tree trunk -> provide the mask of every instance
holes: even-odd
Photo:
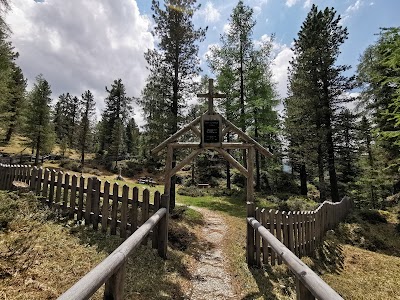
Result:
[[[12,135],[14,131],[14,127],[10,125],[7,131],[7,133],[5,138],[5,142],[8,143],[10,142]]]
[[[307,184],[307,176],[306,167],[304,163],[300,166],[300,175],[301,191],[301,195],[303,195],[307,196],[308,191]]]
[[[326,200],[326,190],[324,176],[324,169],[323,156],[322,145],[323,144],[319,143],[317,151],[317,162],[318,168],[319,186],[320,198],[320,202],[322,202]]]
[[[261,187],[260,166],[260,156],[258,150],[255,151],[256,167],[256,181],[255,190],[257,191],[261,191]],[[257,110],[255,110],[254,115],[254,136],[256,141],[258,141],[259,137],[258,130],[258,119]]]
[[[244,133],[246,131],[245,116],[244,92],[244,80],[243,59],[243,53],[242,40],[240,43],[240,111],[241,115],[240,116],[241,129]],[[243,149],[242,154],[243,165],[246,169],[247,167],[247,162],[246,149]]]

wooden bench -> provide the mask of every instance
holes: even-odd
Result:
[[[208,188],[209,186],[209,184],[207,184],[199,183],[198,186],[200,188]]]

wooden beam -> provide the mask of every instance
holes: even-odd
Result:
[[[171,183],[171,177],[170,173],[172,168],[173,152],[174,150],[172,146],[170,145],[168,145],[167,156],[165,168],[165,175],[164,184],[165,182],[164,189],[164,194],[169,195],[170,191]]]
[[[232,123],[224,118],[225,117],[222,117],[224,122],[228,126],[242,139],[249,143],[250,143],[254,144],[255,148],[262,154],[267,157],[272,157],[273,155],[266,149],[262,146],[260,144],[245,133],[242,131]]]
[[[199,153],[203,151],[203,149],[197,149],[190,154],[177,165],[170,171],[170,175],[171,177],[173,176],[181,169],[187,164],[195,158]]]
[[[222,132],[222,136],[225,136],[230,130],[231,132],[231,130],[230,126],[228,126],[226,125]]]
[[[193,132],[194,134],[201,138],[201,133],[199,129],[194,125],[191,125],[190,128]]]
[[[246,178],[248,177],[248,173],[246,169],[234,158],[227,152],[225,150],[218,148],[217,148],[212,149],[216,151],[220,154],[233,166],[241,172]]]
[[[231,143],[222,143],[222,148],[225,149],[247,149],[253,146],[252,144],[240,143],[233,143],[229,142]]]
[[[156,155],[157,154],[168,144],[175,141],[181,136],[191,129],[191,126],[193,126],[199,123],[201,119],[201,116],[198,117],[187,125],[178,131],[170,137],[165,140],[152,150],[151,151],[152,155]]]
[[[170,145],[175,149],[196,149],[200,148],[200,143],[198,142],[178,142],[169,144]]]

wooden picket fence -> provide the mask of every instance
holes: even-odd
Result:
[[[60,171],[39,168],[26,165],[8,165],[0,164],[0,189],[5,190],[11,190],[13,181],[20,181],[29,184],[30,190],[34,191],[37,196],[50,206],[69,216],[69,218],[83,222],[87,225],[93,225],[93,229],[97,230],[100,228],[104,232],[109,231],[113,235],[119,234],[123,238],[125,238],[137,230],[138,227],[146,222],[152,214],[160,208],[161,195],[158,191],[153,194],[153,204],[150,203],[150,193],[148,189],[143,190],[141,197],[141,201],[139,201],[139,188],[130,189],[127,185],[122,186],[122,194],[120,191],[120,186],[117,182],[112,185],[107,181],[103,183],[95,177],[86,178],[82,176],[71,175]],[[153,247],[157,248],[157,242],[156,235],[153,235]]]
[[[315,211],[290,211],[288,212],[270,209],[270,210],[258,207],[253,203],[248,203],[248,217],[253,217],[292,252],[298,257],[313,255],[314,250],[321,242],[327,230],[332,229],[341,222],[353,207],[353,203],[348,197],[344,197],[340,202],[336,203],[325,201]],[[260,235],[255,229],[249,229],[248,233],[249,237],[247,251],[247,257],[249,264],[261,266],[262,263],[271,265],[282,264],[282,258],[270,247],[265,239],[261,239]]]

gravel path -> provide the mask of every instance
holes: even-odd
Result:
[[[208,242],[210,246],[209,249],[200,254],[196,269],[192,278],[192,290],[189,298],[193,300],[230,299],[237,299],[231,284],[231,277],[224,268],[225,258],[222,249],[227,226],[219,214],[206,209],[192,207],[203,214],[205,222],[204,228],[202,230],[202,238]]]

